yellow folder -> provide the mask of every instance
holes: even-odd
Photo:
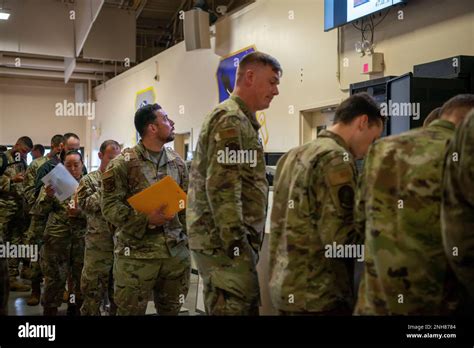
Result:
[[[164,204],[167,204],[167,208],[164,211],[165,215],[170,217],[174,215],[185,208],[186,200],[186,194],[174,180],[174,179],[169,176],[165,176],[164,178],[135,195],[127,199],[128,203],[136,210],[146,214],[148,214],[159,208]]]

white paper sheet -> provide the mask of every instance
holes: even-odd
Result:
[[[62,164],[57,164],[55,168],[41,179],[45,185],[51,185],[54,189],[56,198],[61,202],[69,198],[75,191],[79,185],[77,181],[67,170]]]

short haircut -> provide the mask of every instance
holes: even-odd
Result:
[[[60,134],[55,134],[51,139],[51,146],[58,146],[62,143],[64,143],[64,136]]]
[[[21,136],[17,141],[17,143],[20,143],[26,146],[30,149],[34,148],[33,147],[33,143],[30,137],[26,136]]]
[[[146,127],[150,124],[154,123],[156,121],[157,117],[154,112],[163,108],[160,105],[155,103],[156,104],[148,104],[139,108],[135,113],[134,122],[136,130],[140,136],[144,135]]]
[[[252,52],[246,55],[240,62],[238,71],[243,72],[249,65],[253,64],[257,64],[265,66],[270,66],[274,72],[278,73],[281,77],[283,71],[280,64],[277,59],[265,53],[256,51],[257,52]]]
[[[469,109],[474,108],[474,94],[459,94],[446,101],[441,108],[440,112],[440,116],[451,113],[452,112],[456,109],[463,108]]]
[[[72,137],[77,138],[75,139],[80,140],[80,139],[75,133],[71,133],[71,132],[69,133],[65,133],[64,136],[64,142],[67,142],[68,139]]]
[[[356,118],[361,115],[366,114],[368,117],[369,125],[371,126],[381,120],[383,126],[385,122],[385,117],[381,114],[380,109],[376,102],[369,94],[362,92],[353,95],[346,99],[337,107],[333,123],[335,124],[338,123],[349,124]]]
[[[32,151],[36,151],[35,150],[40,152],[41,156],[44,156],[45,150],[44,146],[40,144],[35,144],[33,147]]]
[[[441,107],[437,107],[431,111],[425,119],[423,123],[423,127],[426,127],[431,123],[439,118],[441,114],[440,111],[441,111]]]
[[[67,156],[72,155],[79,155],[81,162],[83,162],[83,157],[80,151],[76,150],[71,150],[67,152],[64,157],[64,161],[66,160]]]
[[[0,152],[5,152],[9,149],[5,146],[3,145],[0,145]]]
[[[99,151],[103,154],[106,150],[108,146],[113,145],[118,147],[119,149],[120,147],[120,146],[118,142],[114,140],[105,140],[101,145]]]

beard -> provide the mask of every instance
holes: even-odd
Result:
[[[171,134],[167,137],[166,142],[167,143],[172,142],[170,141],[174,141],[175,137],[175,134],[173,133],[169,133]]]

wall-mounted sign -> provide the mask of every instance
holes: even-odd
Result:
[[[156,102],[156,95],[154,89],[154,87],[148,87],[148,88],[141,90],[136,93],[135,100],[135,111],[136,111],[141,107],[148,104],[152,104]],[[140,137],[138,133],[139,132],[135,132],[135,140],[137,144],[140,139]]]
[[[217,71],[216,76],[218,85],[219,97],[219,103],[223,102],[224,100],[228,99],[234,88],[237,68],[241,59],[246,55],[252,52],[256,51],[255,46],[250,46],[235,52],[225,57],[221,58]]]

